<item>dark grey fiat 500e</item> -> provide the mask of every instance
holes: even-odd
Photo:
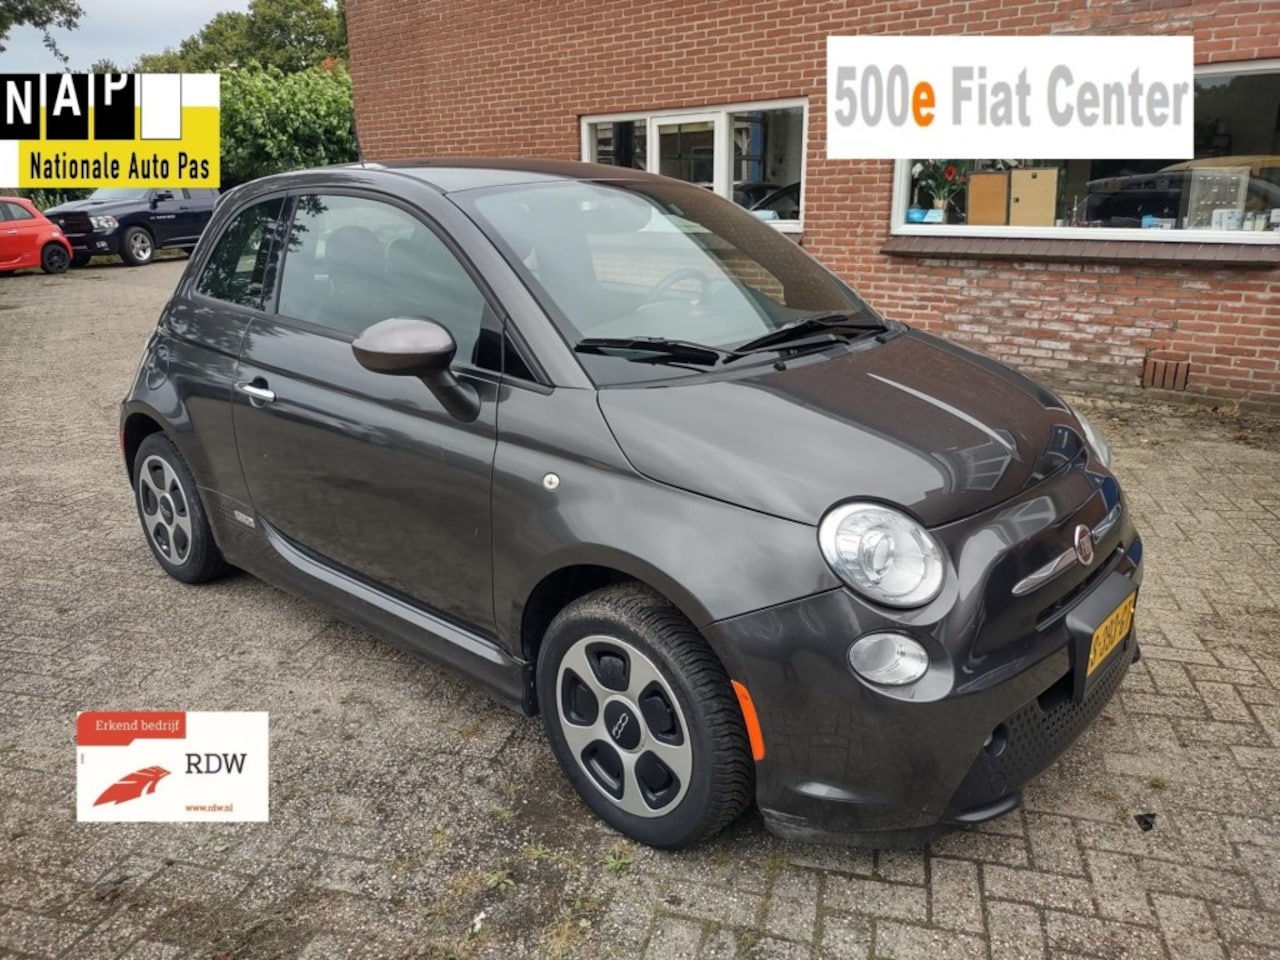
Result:
[[[681,847],[715,834],[755,800],[769,828],[781,835],[887,845],[1013,810],[1025,784],[1066,748],[1108,702],[1138,652],[1132,622],[1143,554],[1101,436],[1054,394],[1001,364],[881,316],[786,236],[698,186],[615,167],[532,161],[443,162],[327,169],[265,178],[225,195],[151,337],[122,412],[122,446],[146,539],[162,568],[182,582],[207,582],[233,565],[333,607],[370,630],[466,674],[526,713],[540,713],[561,768],[589,808],[626,836],[660,847]]]

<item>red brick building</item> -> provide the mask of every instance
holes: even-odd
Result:
[[[1243,402],[1245,406],[1280,410],[1280,0],[641,0],[346,0],[358,128],[366,159],[460,155],[512,155],[594,160],[642,167],[699,182],[760,211],[889,315],[972,345],[1068,388],[1126,394],[1140,390],[1145,373],[1157,394]],[[961,161],[970,185],[947,203],[944,223],[917,222],[932,204],[910,161],[831,161],[826,158],[826,38],[831,34],[1195,34],[1196,161]]]

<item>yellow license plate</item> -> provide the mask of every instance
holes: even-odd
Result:
[[[1129,596],[1122,604],[1113,611],[1093,633],[1086,675],[1091,675],[1094,671],[1123,640],[1131,632],[1134,609],[1136,602],[1136,593]]]

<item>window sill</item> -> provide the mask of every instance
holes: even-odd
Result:
[[[1220,240],[1171,242],[1163,240],[1021,237],[984,237],[913,233],[892,235],[880,249],[883,254],[903,257],[1075,262],[1111,262],[1201,265],[1215,267],[1248,267],[1265,269],[1280,266],[1280,242],[1225,242]]]

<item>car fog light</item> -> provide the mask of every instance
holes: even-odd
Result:
[[[863,678],[873,683],[892,686],[902,685],[916,681],[927,671],[929,663],[928,654],[922,645],[909,637],[894,633],[879,633],[866,635],[853,643],[848,650],[848,660],[852,669]]]

